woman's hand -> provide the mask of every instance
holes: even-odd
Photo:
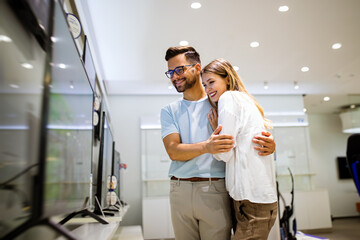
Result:
[[[212,128],[212,129],[214,132],[216,128],[217,130],[218,124],[218,116],[217,111],[213,108],[211,108],[210,113],[208,115],[208,119]]]

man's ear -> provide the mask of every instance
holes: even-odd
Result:
[[[201,66],[198,62],[195,66],[196,71],[202,72],[201,71]]]

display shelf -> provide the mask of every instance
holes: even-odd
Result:
[[[102,224],[98,222],[93,218],[89,217],[76,217],[69,220],[65,225],[66,228],[71,229],[71,233],[76,237],[80,239],[92,240],[105,239],[112,239],[112,238],[128,210],[130,206],[126,205],[121,208],[119,212],[115,212],[115,216],[108,217],[110,216],[104,217],[108,224]],[[55,240],[61,240],[66,239],[63,237],[59,237]],[[59,221],[61,218],[54,218],[53,217],[54,221]]]

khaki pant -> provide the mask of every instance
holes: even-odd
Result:
[[[226,190],[224,178],[216,181],[207,181],[195,182],[176,180],[170,180],[170,201],[172,222],[176,240],[226,240],[230,239],[232,225],[230,208],[231,200]]]
[[[233,200],[235,215],[237,223],[235,235],[233,240],[266,240],[271,229],[276,219],[277,215],[277,210],[278,206],[277,202],[269,204],[265,204],[253,203],[247,200],[239,201]]]

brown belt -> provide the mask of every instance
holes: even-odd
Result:
[[[171,179],[172,180],[188,181],[194,182],[205,181],[210,181],[210,180],[211,179],[211,181],[216,181],[221,180],[219,179],[223,179],[225,178],[203,178],[199,177],[185,178],[178,178],[174,176],[172,176]]]

